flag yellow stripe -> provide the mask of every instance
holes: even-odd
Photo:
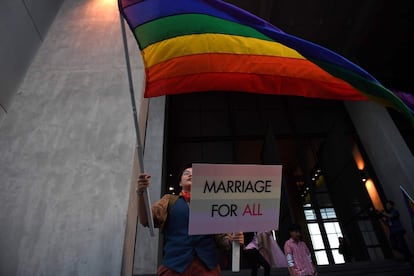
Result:
[[[277,42],[267,41],[259,39],[232,35],[220,34],[197,34],[195,35],[189,35],[181,36],[161,41],[150,46],[142,51],[145,67],[149,68],[161,62],[177,57],[197,54],[212,53],[242,54],[251,55],[258,55],[284,57],[291,58],[306,59],[296,51]]]

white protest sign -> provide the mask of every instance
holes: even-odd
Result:
[[[221,233],[244,232],[265,231],[278,228],[282,169],[282,165],[240,165],[218,164],[192,164],[193,171],[192,182],[189,227],[189,234],[216,234]]]

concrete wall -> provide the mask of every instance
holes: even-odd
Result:
[[[27,73],[0,128],[0,275],[120,275],[128,205],[131,187],[131,174],[134,155],[135,136],[122,42],[117,2],[96,0],[71,0],[63,3]],[[135,42],[128,30],[137,102],[139,107],[143,81],[142,65]]]
[[[2,121],[10,107],[13,97],[17,92],[20,84],[32,60],[42,41],[46,35],[50,25],[54,18],[63,0],[4,0],[0,2],[0,37],[1,37],[0,50],[0,123]]]

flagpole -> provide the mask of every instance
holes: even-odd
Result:
[[[400,188],[404,193],[407,197],[408,198],[414,203],[414,200],[413,199],[404,188],[404,187],[400,185]]]
[[[239,241],[232,241],[232,272],[240,272],[240,245]]]
[[[131,99],[133,114],[136,136],[136,148],[138,159],[139,166],[139,170],[142,174],[144,172],[144,168],[143,151],[139,129],[138,125],[136,105],[135,100],[133,84],[132,80],[131,67],[129,57],[127,41],[125,28],[125,24],[121,12],[120,15],[120,19],[123,41],[124,49],[128,78],[130,95]],[[144,191],[143,195],[145,203],[149,227],[151,236],[155,236],[154,231],[154,225],[151,208],[151,203],[148,189],[147,187]]]

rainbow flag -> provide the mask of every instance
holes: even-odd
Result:
[[[136,39],[143,58],[146,74],[145,97],[207,91],[233,91],[269,94],[289,95],[338,100],[373,100],[386,106],[390,106],[402,112],[414,123],[414,112],[397,96],[364,70],[336,53],[318,45],[286,33],[262,19],[225,1],[213,0],[119,0],[120,12],[126,20]]]

